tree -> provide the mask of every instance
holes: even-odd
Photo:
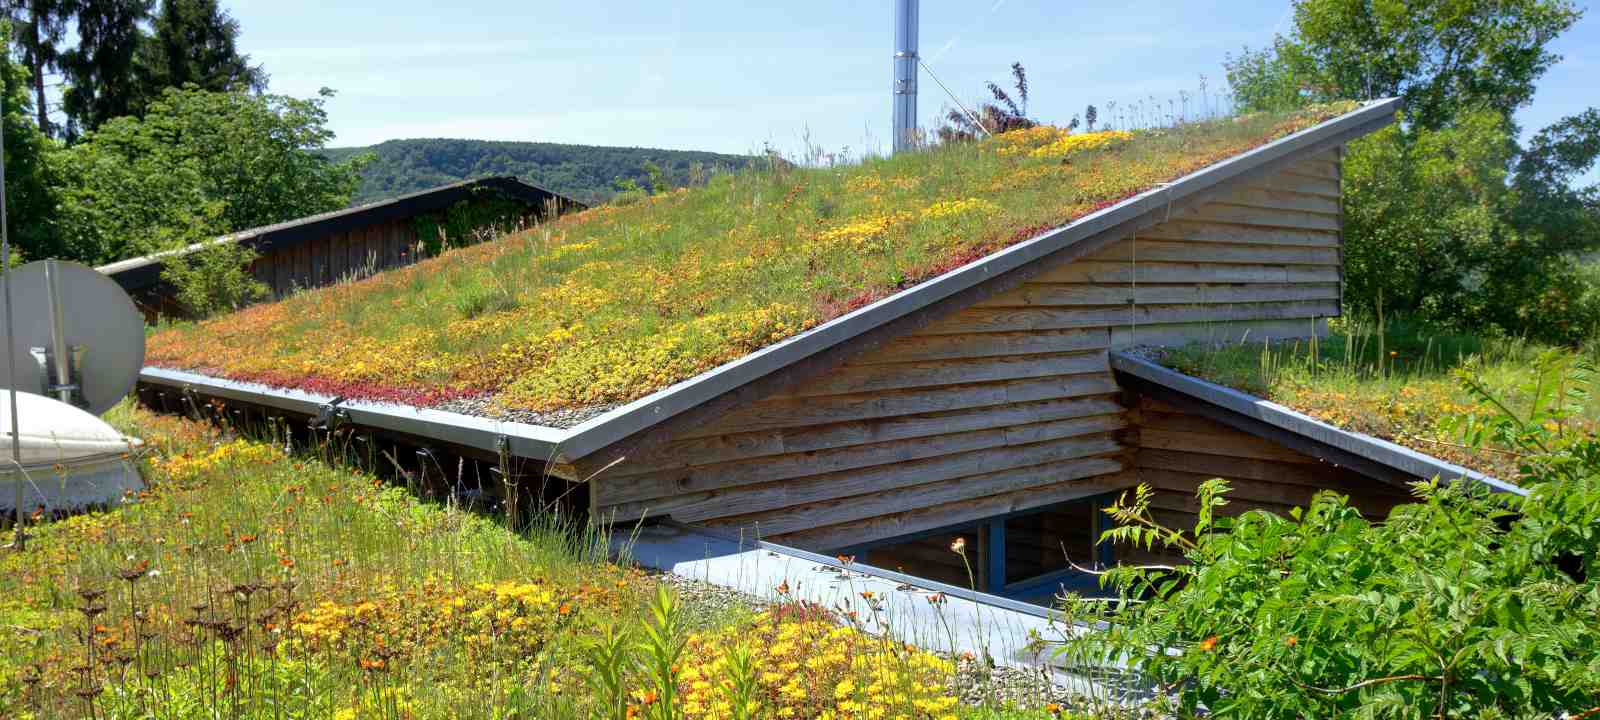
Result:
[[[31,111],[29,71],[11,60],[10,23],[0,22],[0,77],[3,81],[3,116],[5,189],[8,229],[12,246],[30,259],[65,255],[56,230],[57,196],[48,159],[54,148],[52,141],[39,131],[29,116]]]
[[[149,102],[159,98],[163,89],[194,85],[204,90],[223,91],[246,90],[259,93],[266,89],[267,77],[261,65],[251,66],[248,55],[240,55],[236,45],[240,25],[213,0],[162,0],[160,8],[153,21],[153,32],[140,43],[135,60],[141,96],[133,105],[141,111]]]
[[[61,64],[67,78],[67,87],[63,95],[63,106],[68,118],[68,136],[94,130],[110,119],[132,114],[138,93],[134,59],[143,37],[139,24],[149,17],[153,0],[80,0],[75,17],[79,38],[79,45],[63,54]]]
[[[76,9],[73,0],[19,0],[8,4],[6,14],[11,19],[15,33],[15,42],[22,53],[22,61],[29,71],[33,86],[33,101],[37,116],[37,128],[48,136],[51,128],[45,87],[45,76],[48,71],[60,69],[61,53],[58,46],[64,37],[67,21]]]
[[[1345,160],[1347,301],[1358,310],[1372,311],[1379,305],[1442,324],[1536,335],[1545,340],[1574,343],[1594,328],[1592,296],[1569,267],[1571,254],[1600,247],[1597,191],[1570,187],[1573,180],[1600,157],[1600,114],[1593,110],[1546,128],[1526,147],[1519,147],[1512,113],[1530,100],[1538,79],[1558,58],[1545,47],[1581,15],[1567,0],[1509,0],[1493,3],[1296,0],[1296,30],[1269,49],[1228,58],[1228,77],[1242,110],[1274,110],[1334,98],[1369,99],[1397,95],[1406,101],[1402,123],[1351,145]]]
[[[61,154],[60,166],[64,181],[63,232],[77,256],[93,262],[105,262],[198,242],[217,235],[341,208],[348,204],[358,182],[361,160],[334,164],[319,153],[332,134],[326,127],[323,98],[299,99],[284,96],[209,92],[192,88],[166,90],[142,118],[124,117],[109,121]]]
[[[1547,50],[1547,45],[1577,21],[1582,13],[1568,0],[1502,0],[1498,2],[1461,2],[1457,0],[1295,0],[1295,32],[1277,42],[1273,50],[1230,58],[1229,75],[1237,99],[1248,108],[1272,107],[1292,94],[1309,100],[1362,99],[1396,96],[1404,98],[1410,124],[1427,129],[1439,129],[1466,110],[1483,107],[1506,115],[1530,101],[1538,78],[1561,57]]]

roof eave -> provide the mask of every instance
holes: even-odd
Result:
[[[312,417],[336,410],[343,414],[341,420],[355,426],[381,429],[463,446],[497,454],[503,448],[516,457],[547,459],[556,455],[559,446],[569,434],[567,430],[418,407],[388,403],[347,400],[336,396],[213,377],[198,373],[146,366],[140,373],[140,382],[167,387],[182,392],[188,389],[205,396],[233,400]]]

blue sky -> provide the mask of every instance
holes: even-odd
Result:
[[[813,143],[832,150],[882,147],[889,136],[892,2],[867,2],[673,3],[651,2],[559,3],[506,0],[459,0],[449,6],[421,0],[389,0],[372,8],[304,0],[232,0],[226,4],[243,25],[241,48],[266,65],[275,92],[306,96],[327,85],[340,93],[327,107],[340,146],[409,137],[466,137],[748,152],[769,144],[788,152],[798,151],[808,130]],[[986,80],[1003,80],[1012,60],[1028,67],[1033,100],[1029,114],[1048,121],[1065,121],[1085,106],[1198,93],[1203,73],[1213,93],[1225,89],[1222,60],[1245,45],[1263,46],[1292,23],[1288,1],[1246,2],[1116,3],[1012,0],[923,0],[921,53],[941,80],[965,102],[978,97]],[[1555,45],[1566,59],[1547,74],[1534,101],[1518,118],[1530,130],[1600,102],[1600,13],[1591,13]],[[924,72],[921,79],[919,113],[926,127],[949,100]]]

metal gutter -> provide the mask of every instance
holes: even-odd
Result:
[[[1370,102],[1359,109],[1210,166],[1086,216],[1067,225],[1009,247],[828,322],[813,329],[646,396],[576,426],[562,448],[563,460],[576,460],[747,383],[830,348],[871,329],[1148,213],[1167,210],[1176,202],[1290,156],[1343,144],[1392,123],[1401,102],[1394,98]]]
[[[349,400],[324,394],[216,378],[196,373],[151,367],[141,370],[140,382],[270,407],[315,417],[327,410],[340,412],[343,420],[354,425],[398,432],[495,453],[505,447],[514,457],[551,458],[567,432],[559,429],[402,405]]]
[[[1144,359],[1113,350],[1109,355],[1112,369],[1141,379],[1271,426],[1318,442],[1416,478],[1425,479],[1439,478],[1444,481],[1468,480],[1486,485],[1496,491],[1526,496],[1526,490],[1514,484],[1433,457],[1376,437],[1344,430],[1282,405],[1220,385],[1175,371]]]
[[[338,404],[354,422],[494,451],[493,438],[506,435],[516,456],[567,462],[575,461],[729,392],[840,345],[860,335],[1108,231],[1120,232],[1141,220],[1202,197],[1224,183],[1273,169],[1300,154],[1318,152],[1345,144],[1394,122],[1398,99],[1374,100],[1351,112],[1215,164],[950,271],[785,340],[658,391],[568,429],[495,421],[474,416],[382,403],[343,401]],[[142,382],[173,387],[191,386],[209,394],[311,414],[337,398],[209,377],[201,374],[147,367],[140,373]]]

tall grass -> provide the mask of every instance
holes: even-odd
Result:
[[[0,717],[329,719],[504,718],[716,718],[842,715],[845,708],[881,707],[889,718],[954,718],[962,714],[950,661],[879,635],[828,609],[780,600],[771,611],[700,609],[651,576],[607,561],[608,538],[539,514],[516,530],[452,503],[421,503],[408,491],[338,462],[344,453],[323,438],[287,453],[288,437],[252,441],[208,424],[148,413],[124,404],[107,416],[119,429],[146,438],[152,450],[140,461],[152,487],[113,508],[39,524],[25,552],[0,552]]]

